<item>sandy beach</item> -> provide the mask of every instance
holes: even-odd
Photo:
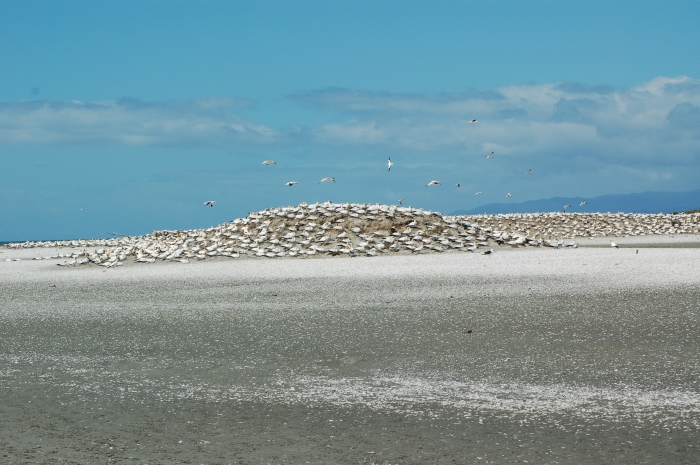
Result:
[[[2,250],[0,265],[0,454],[4,463],[692,463],[700,460],[700,332],[700,248],[676,245],[667,238],[627,245],[621,237],[619,250],[582,240],[580,249],[498,247],[493,255],[462,253],[321,259],[219,259],[188,263],[126,263],[120,268],[57,267],[55,260],[32,261],[33,250]],[[697,236],[685,236],[684,243],[696,245]]]

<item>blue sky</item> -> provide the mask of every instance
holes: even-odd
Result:
[[[135,235],[156,229],[207,227],[266,207],[327,200],[393,203],[403,197],[411,205],[447,212],[502,201],[510,191],[514,202],[558,196],[584,196],[647,191],[684,191],[698,188],[700,150],[700,10],[695,2],[564,2],[556,1],[404,2],[394,1],[140,2],[0,1],[0,217],[0,240],[95,237],[109,231]],[[317,184],[324,176],[335,176],[337,184]],[[424,188],[431,179],[442,180],[443,187]],[[396,164],[389,174],[384,166],[389,155]],[[260,166],[268,157],[277,160],[277,166]],[[212,209],[201,204],[212,198],[219,203]],[[283,183],[294,180],[300,185],[288,189]]]

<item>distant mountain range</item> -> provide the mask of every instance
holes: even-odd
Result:
[[[571,208],[566,209],[570,212],[618,212],[641,213],[669,213],[700,209],[700,189],[686,192],[649,192],[628,194],[606,195],[591,198],[575,197],[570,198],[558,197],[547,199],[533,200],[520,203],[497,203],[485,205],[468,210],[458,210],[450,214],[461,215],[508,213],[528,213],[562,211],[564,205],[571,204]],[[579,206],[583,200],[587,201],[587,205]]]

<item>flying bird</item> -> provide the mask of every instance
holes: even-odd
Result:
[[[478,120],[474,119],[473,119],[468,123],[471,124],[478,124]]]
[[[327,178],[323,178],[319,183],[327,182],[331,181],[335,183],[336,182],[334,177],[325,177]]]
[[[586,202],[585,200],[581,202],[580,205],[581,206],[585,205],[587,204],[587,200]]]
[[[426,187],[437,185],[441,185],[443,184],[439,181],[436,181],[434,180],[430,182]]]
[[[388,161],[388,170],[389,172],[394,164],[391,160],[389,156]]]
[[[202,204],[212,207],[216,204],[216,201],[210,200],[212,201],[207,201]]]
[[[275,164],[276,166],[276,162],[273,160],[264,160],[266,161],[262,162],[262,165],[268,165]]]
[[[512,194],[511,193],[507,193],[506,198],[508,198],[512,197]]]
[[[527,175],[531,174],[532,170],[533,169],[529,169],[523,174]]]
[[[398,201],[400,205],[403,205],[403,201],[406,199],[401,198],[403,199],[399,199]]]
[[[480,191],[476,193],[474,194],[476,195],[480,195],[484,194]]]
[[[495,152],[492,151],[489,155],[485,156],[485,158],[489,159],[493,158],[493,156]]]
[[[563,211],[566,212],[566,209],[571,207],[571,205],[569,204],[567,204],[563,206]]]
[[[461,185],[462,184],[458,183],[457,182],[456,187],[460,188],[458,187],[461,187]]]
[[[287,186],[291,186],[296,185],[299,183],[295,181],[290,181],[285,184]]]

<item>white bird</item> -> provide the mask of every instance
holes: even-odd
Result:
[[[299,183],[295,181],[290,181],[285,184],[287,186],[291,186],[296,185]]]
[[[619,246],[611,239],[609,239],[611,247],[618,249],[619,249]]]
[[[399,199],[398,201],[400,205],[403,205],[403,201],[406,199],[401,198],[403,199]]]
[[[434,180],[430,182],[426,187],[437,185],[441,185],[443,184],[439,181]]]
[[[529,169],[523,174],[529,175],[527,174],[531,174],[532,170],[533,169]]]
[[[207,201],[202,204],[212,207],[216,204],[216,201],[212,201],[214,200],[210,201]]]
[[[508,198],[512,197],[512,194],[511,193],[507,193],[506,198]]]
[[[489,159],[493,158],[493,156],[495,152],[493,150],[489,155],[485,156],[485,158]]]
[[[327,178],[323,178],[319,183],[327,182],[331,181],[335,183],[336,182],[334,177],[325,177]]]
[[[484,194],[480,191],[476,193],[474,194],[476,195],[480,195]]]
[[[473,119],[468,123],[471,124],[478,124],[478,120],[474,119]]]
[[[461,185],[462,184],[458,183],[457,182],[456,187],[460,188],[458,187],[461,187]]]
[[[566,212],[566,209],[571,207],[571,205],[569,204],[567,204],[563,206],[563,211]]]
[[[587,200],[586,202],[585,200],[581,202],[580,205],[581,206],[585,205],[587,204]]]
[[[266,161],[262,162],[262,165],[268,165],[275,164],[276,166],[276,162],[273,160],[264,160]]]
[[[392,166],[395,164],[391,161],[390,156],[388,159],[388,171],[390,171]]]

